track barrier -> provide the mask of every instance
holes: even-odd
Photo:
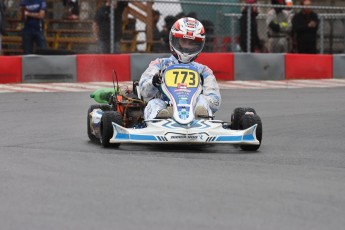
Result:
[[[0,56],[0,82],[1,84],[6,83],[18,83],[22,81],[22,58],[19,56]]]
[[[118,81],[124,81],[139,80],[141,75],[145,70],[150,62],[156,58],[161,57],[167,57],[171,54],[125,54],[103,55],[86,55],[38,55],[16,56],[0,56],[0,83],[43,82],[111,82],[113,79],[113,71],[115,70]],[[315,55],[291,54],[219,53],[203,53],[198,57],[197,61],[210,67],[213,71],[218,80],[224,81],[243,80],[279,80],[302,79],[318,79],[345,78],[345,55]]]
[[[314,55],[292,54],[285,54],[285,62],[286,78],[287,80],[294,79],[328,79],[333,78],[333,62],[332,55]]]
[[[77,55],[77,82],[79,82],[112,81],[113,79],[113,70],[116,73],[118,81],[128,81],[130,78],[130,55],[126,54],[119,54],[117,55]]]

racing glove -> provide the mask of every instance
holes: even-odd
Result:
[[[290,25],[286,22],[281,22],[280,25],[280,27],[285,29],[286,28]]]
[[[280,32],[280,24],[279,26],[278,22],[274,21],[271,21],[269,25],[270,28],[275,32]]]
[[[159,87],[162,83],[162,75],[161,77],[160,73],[156,73],[153,77],[152,79],[152,83],[155,87]]]

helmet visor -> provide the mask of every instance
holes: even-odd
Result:
[[[204,41],[199,39],[194,39],[183,38],[172,36],[171,41],[172,46],[177,50],[183,53],[188,54],[193,54],[198,53],[203,49]]]

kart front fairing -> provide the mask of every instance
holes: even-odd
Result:
[[[202,91],[202,80],[197,70],[193,66],[186,64],[177,64],[168,67],[165,71],[163,76],[161,90],[170,100],[170,105],[173,109],[173,113],[171,117],[166,119],[154,119],[145,121],[146,126],[142,128],[126,128],[113,122],[113,137],[108,141],[111,143],[142,143],[165,144],[221,144],[225,143],[234,144],[247,144],[258,145],[260,144],[256,137],[256,132],[257,124],[245,130],[233,130],[229,129],[225,122],[218,120],[212,120],[211,117],[200,118],[196,119],[194,112],[194,108],[197,98]]]
[[[233,130],[224,128],[222,121],[216,120],[195,120],[189,125],[182,125],[178,123],[173,119],[156,119],[151,121],[147,121],[147,127],[138,129],[125,128],[115,123],[112,123],[114,132],[113,136],[110,140],[110,143],[135,143],[168,144],[222,144],[226,143],[231,144],[249,144],[258,145],[259,143],[256,137],[256,132],[257,124],[245,130]]]

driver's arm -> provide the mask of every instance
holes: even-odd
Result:
[[[25,18],[29,17],[37,19],[43,19],[45,16],[45,11],[43,10],[38,11],[40,12],[34,13],[36,12],[31,12],[24,10],[24,16]]]
[[[149,66],[144,72],[141,77],[139,82],[139,86],[141,94],[144,98],[151,98],[155,96],[158,92],[159,91],[157,87],[156,87],[152,84],[152,80],[154,75],[160,72],[160,63],[159,59],[155,59],[157,60],[152,61]]]
[[[216,78],[213,73],[213,72],[209,67],[205,67],[202,73],[202,75],[204,79],[203,90],[203,94],[206,98],[213,113],[214,113],[219,110],[221,103],[221,96],[218,84]]]

